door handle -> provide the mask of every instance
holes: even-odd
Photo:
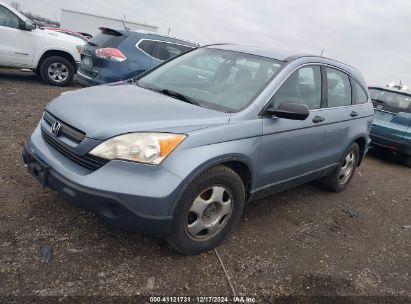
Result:
[[[324,121],[326,119],[323,117],[319,116],[315,116],[312,121],[315,123],[319,123]]]
[[[355,117],[358,116],[358,113],[354,111],[353,110],[350,114],[351,117]]]

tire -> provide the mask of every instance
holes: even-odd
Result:
[[[338,193],[344,190],[346,186],[350,183],[351,180],[354,175],[359,159],[359,148],[358,144],[354,142],[349,147],[343,154],[340,160],[338,165],[333,174],[323,177],[320,181],[323,187],[331,191]],[[349,163],[350,155],[354,158]],[[343,174],[344,167],[347,168]],[[352,168],[349,170],[347,169]]]
[[[176,208],[170,233],[165,237],[172,248],[178,252],[187,255],[196,254],[211,250],[220,244],[235,227],[241,216],[245,201],[245,192],[243,183],[241,179],[234,171],[227,167],[223,166],[217,166],[206,170],[189,185],[183,194]]]
[[[74,68],[71,62],[64,58],[59,56],[50,56],[43,60],[41,64],[39,69],[41,77],[45,82],[51,85],[58,86],[66,86],[72,83],[74,76]]]

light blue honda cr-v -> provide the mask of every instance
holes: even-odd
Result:
[[[350,66],[322,57],[231,45],[214,45],[199,48],[177,57],[130,81],[84,89],[62,95],[49,103],[38,125],[25,145],[23,157],[31,174],[43,185],[59,192],[66,200],[94,212],[110,223],[130,230],[155,232],[164,235],[173,248],[184,254],[192,254],[211,249],[220,243],[239,221],[245,203],[309,181],[320,179],[325,186],[336,192],[343,190],[349,182],[367,150],[374,111],[362,76]]]

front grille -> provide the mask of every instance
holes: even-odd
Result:
[[[79,165],[90,170],[96,170],[100,168],[104,165],[110,161],[108,160],[87,154],[85,155],[78,155],[73,152],[56,138],[48,132],[42,128],[41,133],[42,131],[42,136],[47,143],[52,147],[63,155]]]
[[[55,121],[58,121],[61,125],[60,132],[59,130],[59,135],[60,135],[64,136],[73,141],[77,143],[79,143],[85,138],[86,134],[83,132],[63,122],[57,118],[47,111],[45,111],[43,115],[43,120],[50,126],[52,126]]]

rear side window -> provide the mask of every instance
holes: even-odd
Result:
[[[160,41],[146,40],[142,40],[138,43],[138,47],[146,53],[155,58],[159,60],[165,61],[191,49],[192,48],[187,46],[166,42]]]
[[[367,102],[368,101],[368,97],[361,85],[355,80],[352,78],[350,78],[353,92],[353,104],[362,104]]]
[[[351,87],[348,75],[335,69],[330,68],[326,67],[326,73],[328,88],[327,96],[328,98],[328,107],[333,107],[346,106],[351,105]]]
[[[272,99],[270,107],[276,108],[284,101],[307,105],[310,110],[320,108],[321,104],[321,74],[319,66],[305,66],[292,73],[276,92]]]
[[[174,57],[180,54],[181,53],[188,51],[190,48],[186,46],[175,44],[164,42],[160,42],[159,45],[157,54],[156,58],[160,60],[164,60],[164,61]]]
[[[127,37],[116,31],[107,29],[96,35],[90,40],[89,39],[88,44],[97,47],[101,48],[112,47],[116,47]]]
[[[155,57],[155,53],[156,45],[159,43],[154,41],[148,40],[142,40],[138,45],[138,47],[146,53],[153,57]]]

